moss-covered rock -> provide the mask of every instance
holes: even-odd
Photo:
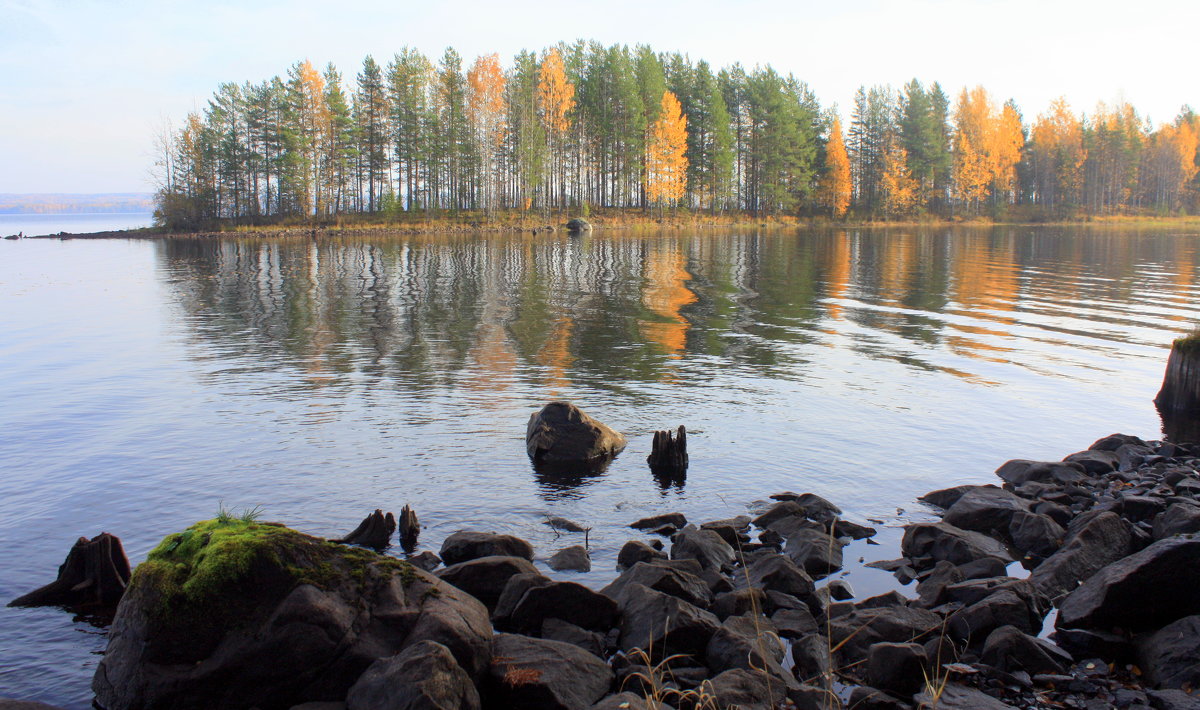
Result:
[[[426,638],[445,644],[468,673],[479,674],[488,662],[491,631],[486,609],[477,600],[401,560],[305,535],[280,525],[225,517],[196,524],[184,531],[167,536],[136,569],[111,629],[108,648],[92,684],[104,708],[155,708],[286,707],[309,700],[339,700],[368,664]]]

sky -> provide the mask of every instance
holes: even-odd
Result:
[[[190,111],[202,109],[220,82],[262,81],[307,58],[320,67],[331,61],[351,80],[368,53],[384,64],[402,46],[414,47],[436,60],[451,45],[470,63],[476,55],[498,52],[505,63],[521,49],[540,50],[561,40],[588,39],[607,44],[648,44],[658,51],[678,51],[716,66],[769,64],[808,83],[824,107],[836,103],[845,121],[858,86],[939,81],[952,97],[962,88],[982,85],[998,100],[1014,99],[1029,123],[1060,95],[1078,112],[1091,112],[1098,102],[1128,101],[1155,124],[1170,121],[1183,104],[1200,105],[1193,36],[1200,19],[1200,1],[1142,0],[1136,3],[1101,0],[747,0],[740,1],[608,0],[541,2],[501,0],[446,2],[323,0],[177,2],[173,0],[0,0],[0,193],[151,192],[154,136],[170,121],[177,125]]]

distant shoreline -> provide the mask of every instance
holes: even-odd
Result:
[[[359,237],[389,234],[508,234],[565,232],[566,216],[552,219],[499,219],[489,222],[462,216],[402,222],[347,220],[339,224],[222,225],[212,229],[190,232],[164,231],[157,227],[77,233],[61,232],[53,234],[24,236],[31,239],[132,239],[325,237]],[[1155,228],[1200,227],[1200,216],[1166,217],[1119,216],[1072,220],[1040,221],[1010,221],[979,218],[958,220],[842,221],[770,217],[764,219],[700,216],[694,215],[657,219],[647,215],[620,215],[595,219],[592,224],[597,230],[610,231],[733,228],[782,229],[793,228],[816,229],[853,229],[1025,227],[1112,228]]]

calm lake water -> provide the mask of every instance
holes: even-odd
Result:
[[[779,490],[814,491],[841,505],[850,520],[883,520],[878,547],[856,542],[846,560],[895,558],[902,523],[928,515],[914,499],[934,487],[995,481],[992,471],[1007,458],[1061,458],[1114,431],[1159,438],[1161,423],[1152,405],[1171,339],[1200,320],[1200,233],[998,228],[986,229],[602,233],[591,236],[435,236],[315,241],[0,241],[0,604],[50,580],[76,537],[108,531],[121,537],[134,564],[166,534],[226,508],[264,507],[265,516],[319,536],[343,535],[373,509],[413,505],[425,527],[420,549],[434,549],[456,528],[503,530],[532,540],[542,560],[581,536],[557,537],[542,521],[551,514],[590,525],[594,572],[575,578],[596,586],[609,580],[629,522],[648,514],[679,510],[696,522],[739,514]],[[104,632],[57,609],[0,609],[0,694],[85,708]],[[569,399],[629,436],[630,446],[604,473],[554,477],[531,469],[522,440],[529,413],[556,397]],[[644,463],[655,428],[688,426],[691,467],[684,481],[656,481]],[[851,563],[847,577],[861,597],[892,587],[892,577]]]

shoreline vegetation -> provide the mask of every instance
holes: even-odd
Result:
[[[26,238],[60,239],[242,237],[266,238],[317,234],[331,237],[388,234],[489,233],[551,233],[565,230],[572,213],[532,214],[520,209],[490,214],[466,211],[453,214],[390,218],[384,215],[343,215],[336,218],[313,220],[291,218],[251,223],[224,221],[186,230],[157,226],[135,229],[85,233],[62,232],[43,235],[22,235]],[[1117,215],[1041,220],[1015,215],[1005,220],[982,216],[962,216],[954,218],[928,217],[901,219],[832,219],[817,217],[806,218],[780,215],[760,216],[727,213],[716,214],[681,211],[657,214],[638,209],[620,210],[594,210],[588,220],[592,228],[607,231],[734,228],[797,229],[843,229],[1035,227],[1149,229],[1191,227],[1200,228],[1200,216]],[[17,235],[0,235],[11,239]]]
[[[804,80],[769,66],[710,66],[706,61],[650,48],[577,41],[519,53],[506,64],[494,53],[468,61],[451,47],[436,61],[406,47],[382,64],[369,55],[351,81],[331,64],[321,72],[307,59],[262,82],[221,83],[205,107],[155,135],[156,221],[169,230],[193,231],[220,224],[289,220],[326,222],[348,215],[389,218],[466,211],[495,215],[509,210],[588,217],[605,209],[750,215],[757,219],[850,219],[864,221],[984,218],[1038,222],[1120,215],[1183,216],[1200,212],[1200,117],[1185,104],[1170,122],[1155,125],[1124,100],[1079,114],[1059,98],[1034,118],[981,86],[948,93],[939,83],[860,87],[844,121],[838,106],[823,105]]]

